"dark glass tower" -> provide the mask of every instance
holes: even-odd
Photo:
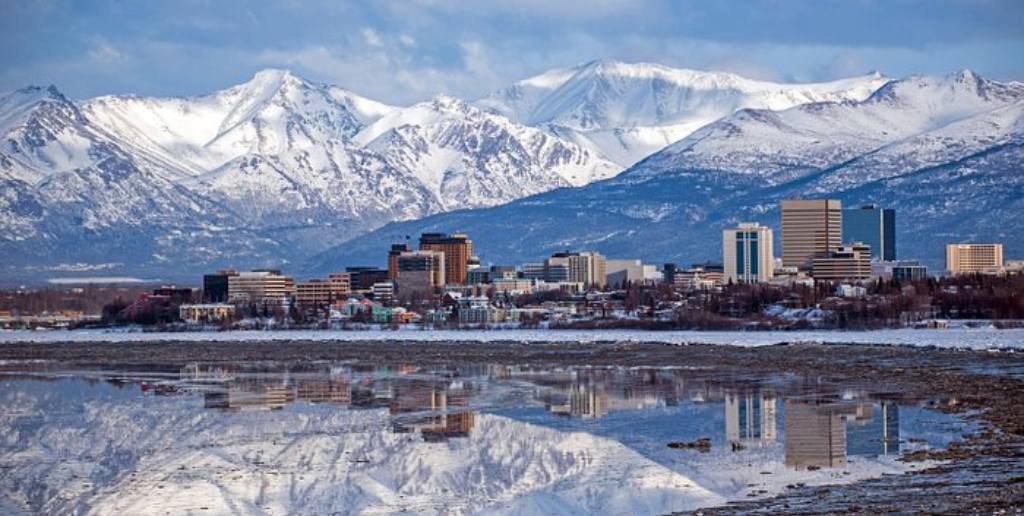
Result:
[[[897,256],[896,233],[896,221],[895,210],[881,208],[874,205],[866,205],[856,209],[843,210],[842,219],[842,239],[844,243],[861,242],[869,245],[872,251],[873,260],[895,261]]]

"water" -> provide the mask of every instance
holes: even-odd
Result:
[[[925,408],[942,400],[922,400],[874,388],[794,375],[726,375],[707,370],[593,367],[550,369],[485,365],[449,366],[320,364],[297,368],[261,363],[224,366],[190,365],[177,369],[50,370],[43,364],[0,373],[0,514],[22,514],[661,514],[772,494],[796,485],[847,482],[923,467],[898,461],[901,454],[927,447],[944,447],[973,428],[966,422]]]

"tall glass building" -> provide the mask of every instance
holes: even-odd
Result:
[[[855,209],[843,210],[842,219],[842,239],[844,243],[855,242],[861,242],[870,245],[873,260],[896,261],[896,221],[895,210],[878,207],[874,205],[865,205]]]

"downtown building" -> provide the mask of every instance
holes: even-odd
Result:
[[[444,255],[445,281],[441,284],[464,285],[468,284],[468,273],[470,266],[478,261],[475,256],[473,243],[466,234],[422,233],[419,242],[419,251],[428,251],[439,252]],[[401,252],[396,259],[400,260]]]
[[[782,217],[782,266],[804,268],[815,255],[832,251],[842,245],[842,208],[841,201],[833,199],[818,199],[814,200],[785,200],[781,201]]]
[[[282,275],[280,270],[258,270],[249,272],[241,272],[236,275],[229,276],[228,295],[228,301],[234,303],[278,304],[283,305],[287,304],[291,297],[294,289],[294,282],[291,276]]]
[[[773,233],[771,228],[754,223],[741,223],[735,228],[727,228],[723,230],[723,249],[724,281],[751,283],[770,281],[774,275],[775,262],[773,248]]]
[[[413,297],[419,297],[425,299],[430,299],[437,289],[446,285],[446,255],[439,251],[421,251],[402,252],[397,258],[397,293],[399,298],[404,301],[408,301]]]
[[[866,280],[872,277],[871,247],[858,241],[848,245],[840,246],[833,250],[816,254],[812,259],[811,276],[816,280],[840,281],[847,280]]]
[[[553,283],[577,283],[583,285],[585,289],[604,288],[606,284],[607,261],[604,255],[600,253],[587,251],[583,252],[556,252],[542,263],[535,263],[525,264],[523,268],[523,278]]]
[[[946,244],[946,269],[952,274],[987,273],[998,273],[1003,267],[1003,245],[996,243],[968,243],[964,244]]]
[[[872,258],[876,261],[882,261],[891,262],[896,261],[896,215],[894,209],[885,209],[872,205],[864,205],[854,209],[842,210],[842,239],[843,243],[856,242],[862,242],[870,246],[872,251]]]

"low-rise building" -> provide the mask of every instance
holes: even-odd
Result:
[[[259,271],[244,272],[229,277],[228,301],[234,303],[250,302],[257,303],[265,303],[286,304],[292,295],[294,288],[293,277],[282,275],[279,270],[257,270]]]
[[[817,254],[811,259],[812,267],[811,276],[816,280],[838,281],[843,280],[864,280],[872,278],[871,263],[871,251],[870,246],[858,242],[854,242],[831,251]]]
[[[233,319],[235,312],[235,306],[227,303],[211,303],[207,304],[184,304],[179,307],[179,316],[183,321],[196,323],[209,322],[218,322]]]

